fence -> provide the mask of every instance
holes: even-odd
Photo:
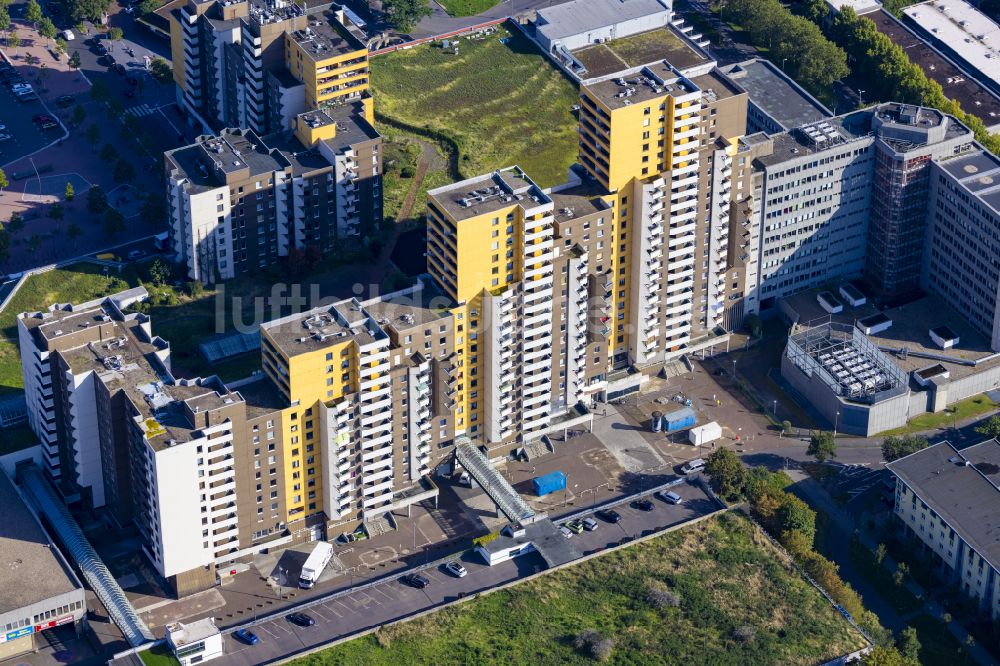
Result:
[[[372,51],[369,53],[369,57],[386,54],[399,50],[408,49],[426,43],[461,35],[506,22],[509,18],[505,17],[504,18],[496,19],[432,36],[422,38]]]

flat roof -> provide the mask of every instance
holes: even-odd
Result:
[[[552,41],[603,28],[626,21],[659,14],[670,14],[670,7],[659,0],[616,0],[612,1],[573,0],[561,4],[537,10],[538,30]]]
[[[880,9],[881,5],[875,0],[825,0],[833,11],[838,13],[842,7],[850,7],[859,15],[871,12]]]
[[[945,96],[958,102],[962,109],[979,117],[990,127],[1000,124],[1000,99],[979,82],[972,79],[915,33],[884,10],[865,15],[885,34],[895,43],[900,46],[912,61],[920,66],[928,77],[941,85]]]
[[[375,324],[368,312],[353,298],[263,323],[260,327],[261,331],[266,331],[271,341],[288,357],[323,349],[347,340],[352,340],[361,346],[387,337],[385,332]]]
[[[1000,84],[1000,26],[970,4],[962,0],[932,0],[904,8],[903,14],[952,51],[968,66],[994,82]]]
[[[666,61],[678,69],[686,69],[709,62],[709,56],[693,45],[671,26],[667,26],[577,49],[571,53],[587,69],[586,78],[591,79],[605,77],[624,70],[628,70],[660,61]]]
[[[766,113],[786,129],[832,117],[833,113],[803,89],[793,80],[769,61],[761,58],[755,58],[750,60],[721,67],[721,71],[746,90],[752,103]]]
[[[871,132],[873,114],[871,110],[864,110],[830,118],[805,126],[810,127],[825,123],[829,125],[835,133],[835,140],[817,144],[809,139],[808,135],[801,127],[777,134],[771,135],[773,149],[769,154],[758,156],[755,161],[766,167],[775,166],[790,160],[816,153],[823,152],[859,139],[868,139]]]
[[[851,307],[845,303],[843,312],[831,316],[816,302],[816,294],[824,289],[815,289],[783,299],[799,316],[799,321],[804,324],[827,318],[841,324],[854,325],[855,321],[881,313],[893,322],[889,329],[867,337],[890,356],[894,364],[907,373],[914,372],[925,367],[932,362],[941,362],[946,366],[952,379],[962,378],[1000,365],[1000,359],[990,360],[975,367],[962,364],[992,355],[988,340],[974,330],[970,324],[944,300],[935,295],[928,295],[897,307],[879,309],[877,299],[869,298],[865,306]],[[930,329],[943,325],[950,328],[960,336],[959,345],[944,350],[934,344],[929,335]],[[907,357],[886,350],[897,350],[906,347]],[[911,383],[911,389],[920,390],[919,386]],[[918,354],[934,355],[932,359]]]
[[[309,14],[309,24],[306,28],[292,32],[290,36],[302,49],[316,60],[324,60],[347,54],[355,51],[364,50],[367,57],[366,34],[362,29],[354,25],[345,13],[342,24],[333,10],[321,10]]]
[[[600,197],[607,193],[597,182],[584,182],[579,185],[556,192],[550,192],[549,195],[554,205],[554,216],[557,223],[564,223],[611,209],[610,205]]]
[[[33,511],[26,504],[7,475],[0,470],[0,505],[3,509],[3,518],[0,522],[0,591],[0,613],[7,613],[73,591],[82,587],[42,527]]]
[[[378,321],[379,325],[399,331],[451,317],[451,309],[456,305],[455,301],[439,290],[433,280],[420,281],[421,288],[410,291],[404,294],[390,294],[362,303],[363,307]]]
[[[278,151],[272,150],[251,130],[226,128],[216,136],[204,135],[197,138],[195,143],[166,152],[165,156],[189,183],[189,187],[197,191],[217,188],[226,184],[226,176],[246,170],[250,177],[283,170],[290,165],[290,161]]]
[[[626,77],[610,78],[584,84],[583,89],[611,110],[633,105],[639,105],[654,99],[664,98],[668,95],[678,97],[695,93],[699,89],[680,77],[665,61],[644,66],[640,71]]]
[[[980,148],[939,162],[940,167],[959,182],[970,194],[978,199],[988,208],[992,209],[996,215],[1000,215],[1000,158],[986,150]]]
[[[960,450],[947,442],[942,442],[885,465],[911,489],[995,569],[1000,570],[1000,442],[992,439]]]
[[[492,173],[475,177],[428,191],[428,195],[435,204],[457,221],[471,218],[515,205],[520,205],[527,209],[550,203],[551,199],[517,166],[496,171]]]

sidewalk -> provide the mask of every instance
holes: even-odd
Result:
[[[895,612],[856,569],[850,559],[849,550],[850,537],[856,534],[865,548],[874,552],[878,545],[872,536],[858,530],[853,517],[836,505],[819,483],[801,470],[789,469],[785,472],[795,481],[794,489],[800,491],[811,506],[824,512],[841,533],[841,538],[831,539],[829,544],[834,561],[840,568],[841,577],[863,596],[865,607],[877,614],[882,624],[896,633],[907,626],[907,621],[918,615],[925,613],[936,619],[941,619],[945,611],[928,593],[924,588],[910,578],[906,582],[907,589],[916,597],[925,602],[921,609],[902,617]],[[997,663],[985,648],[977,642],[970,644],[965,642],[970,633],[957,621],[952,619],[947,625],[949,631],[980,666],[993,666]],[[898,564],[887,554],[882,563],[890,573],[895,573]]]

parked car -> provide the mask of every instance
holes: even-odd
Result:
[[[597,511],[595,515],[596,515],[603,520],[610,523],[617,523],[621,521],[621,516],[616,510],[609,509]]]
[[[430,580],[427,578],[419,574],[409,574],[404,576],[400,579],[403,583],[415,588],[420,589],[427,588],[430,584]]]
[[[681,472],[686,475],[702,471],[706,464],[704,460],[700,458],[685,463],[681,468]]]
[[[307,627],[314,626],[315,622],[313,618],[307,614],[298,612],[287,615],[287,620],[300,627]]]
[[[126,70],[124,66],[118,62],[113,65],[113,70],[118,74],[123,76],[126,74]]]
[[[247,629],[238,629],[232,634],[236,639],[248,645],[255,645],[260,642],[258,636],[253,632]]]
[[[577,519],[568,521],[565,525],[569,530],[575,534],[582,534],[585,528],[582,521]]]
[[[630,506],[634,508],[642,511],[647,512],[651,511],[655,509],[655,506],[651,500],[645,498],[641,498],[632,502]]]
[[[137,249],[130,251],[127,255],[127,257],[130,261],[138,259],[146,256],[146,252],[142,250]]]
[[[595,531],[599,526],[598,522],[592,518],[588,517],[589,518],[584,518],[582,522],[585,530],[588,531]]]
[[[566,538],[570,538],[573,536],[573,532],[564,525],[558,527],[558,531]]]
[[[659,491],[653,494],[659,499],[670,504],[680,504],[683,502],[683,498],[676,493],[671,491]]]
[[[50,116],[42,114],[43,115],[37,115],[33,117],[33,121],[37,124],[43,129],[48,129],[53,128],[59,126],[55,119]]]
[[[107,47],[102,44],[103,43],[97,42],[94,48],[99,55],[103,56],[108,53]]]
[[[65,108],[71,105],[75,102],[75,97],[72,95],[63,95],[56,98],[55,103],[57,107],[61,108]]]
[[[445,569],[452,574],[460,578],[466,576],[468,572],[463,565],[456,561],[450,561],[445,565]]]

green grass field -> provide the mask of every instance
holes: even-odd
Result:
[[[497,4],[497,0],[437,0],[444,7],[448,14],[455,17],[474,16],[479,14],[491,8]]]
[[[131,271],[106,277],[103,273],[103,268],[93,264],[81,263],[48,272],[29,278],[0,315],[0,397],[23,390],[23,380],[17,343],[16,317],[20,312],[44,310],[52,304],[69,302],[80,303],[138,285],[138,277]]]
[[[878,436],[898,435],[951,427],[955,423],[978,416],[984,416],[996,410],[998,405],[985,395],[977,395],[951,405],[945,412],[927,413],[911,419],[906,426],[882,433]]]
[[[586,664],[594,661],[573,647],[574,638],[587,629],[595,629],[615,640],[610,664],[817,664],[864,646],[864,640],[820,595],[786,563],[746,518],[732,512],[660,537],[409,622],[382,629],[375,634],[349,642],[294,662],[300,666],[336,665],[461,664]],[[680,606],[657,608],[646,600],[650,586],[662,586],[680,597]],[[744,643],[733,638],[737,627],[751,627],[754,638]]]
[[[411,130],[386,126],[393,121],[421,130],[441,133],[454,141],[458,149],[453,167],[465,178],[518,164],[543,188],[564,182],[567,168],[574,162],[577,150],[576,121],[570,109],[578,100],[577,88],[547,61],[526,37],[500,28],[496,33],[477,39],[461,38],[457,56],[432,44],[372,58],[371,64],[373,92],[379,129],[387,134],[386,156],[405,154],[405,144],[419,139]],[[424,211],[426,185],[401,176],[400,169],[386,168],[386,215],[394,217],[411,186],[420,189],[411,213],[414,217]],[[453,179],[448,163],[448,147],[432,137],[418,137],[437,146],[438,155],[424,179],[433,186],[448,183]],[[400,168],[407,163],[416,171],[418,160],[412,155],[398,161]]]

